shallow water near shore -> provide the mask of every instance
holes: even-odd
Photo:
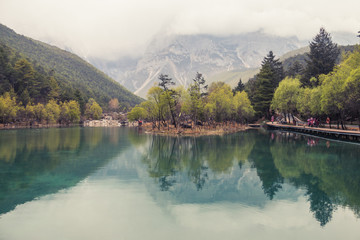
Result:
[[[276,131],[251,130],[220,136],[178,137],[149,135],[137,129],[125,128],[75,128],[34,129],[2,131],[0,137],[0,240],[31,239],[227,239],[360,239],[360,145]]]

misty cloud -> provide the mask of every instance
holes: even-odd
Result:
[[[83,57],[99,57],[109,59],[127,55],[140,55],[154,36],[160,34],[203,34],[230,35],[261,30],[267,33],[283,36],[296,36],[302,39],[311,39],[318,31],[320,27],[325,27],[329,32],[340,31],[356,33],[360,28],[359,1],[351,0],[336,1],[320,0],[316,1],[312,0],[295,1],[283,0],[215,0],[211,1],[207,0],[155,0],[151,1],[143,0],[65,0],[61,1],[45,0],[0,0],[0,22],[20,33],[73,51]]]

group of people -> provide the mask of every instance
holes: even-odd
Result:
[[[318,127],[320,123],[318,119],[312,117],[308,119],[307,118],[307,123],[309,127]]]
[[[320,123],[319,119],[312,117],[308,119],[307,120],[307,126],[310,127],[319,127]],[[271,116],[271,122],[274,123],[274,121],[278,121],[277,122],[281,124],[285,124],[287,123],[283,118],[282,120],[279,116],[275,119],[275,117],[273,116]],[[326,122],[326,124],[330,125],[330,119],[331,118],[327,117]],[[296,125],[297,125],[297,121],[296,123],[294,116],[293,119],[293,124]]]
[[[308,146],[312,147],[317,145],[319,141],[319,139],[315,138],[308,138],[307,143]]]

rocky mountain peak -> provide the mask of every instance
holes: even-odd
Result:
[[[167,74],[179,85],[187,86],[195,76],[196,72],[202,72],[206,79],[223,72],[230,72],[259,67],[264,56],[271,50],[278,56],[306,45],[308,42],[301,42],[296,37],[287,38],[272,36],[259,32],[246,34],[230,36],[192,35],[187,35],[157,36],[148,46],[144,55],[135,61],[133,61],[129,64],[122,60],[112,62],[90,61],[137,95],[145,97],[148,89],[158,82],[158,77],[160,73]],[[220,81],[223,79],[216,79]]]

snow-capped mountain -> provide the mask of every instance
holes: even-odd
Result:
[[[307,45],[309,42],[303,42],[294,37],[287,38],[268,35],[260,32],[246,34],[222,37],[207,35],[157,36],[149,45],[144,55],[137,59],[124,58],[116,61],[106,61],[99,59],[89,59],[90,62],[139,96],[145,97],[149,88],[158,83],[158,78],[159,74],[167,74],[179,85],[187,86],[195,76],[196,72],[202,73],[206,79],[212,78],[220,73],[227,72],[242,71],[260,66],[262,60],[271,49],[277,57],[285,53]],[[220,81],[223,79],[215,79]]]

